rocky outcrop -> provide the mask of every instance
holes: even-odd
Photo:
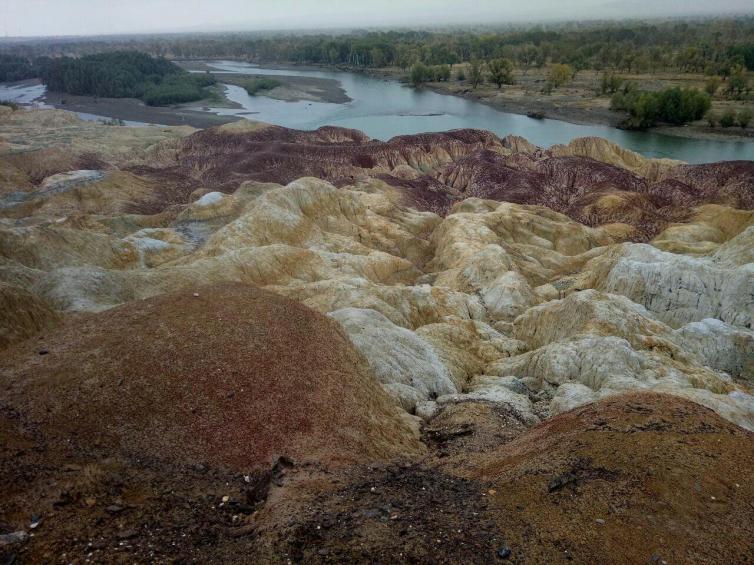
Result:
[[[9,261],[0,271],[5,281],[18,285],[21,272],[31,293],[63,311],[101,311],[122,303],[211,282],[236,281],[262,286],[336,318],[346,329],[383,386],[408,413],[426,411],[421,403],[503,398],[498,378],[518,378],[514,401],[526,421],[627,390],[646,389],[669,391],[702,403],[742,425],[753,427],[752,395],[738,383],[750,381],[748,334],[751,263],[746,263],[750,214],[719,207],[699,209],[695,223],[676,225],[662,233],[662,247],[699,246],[707,255],[670,253],[648,244],[616,243],[610,229],[587,227],[547,208],[470,198],[455,206],[445,218],[406,207],[390,185],[374,178],[340,188],[319,179],[303,178],[284,186],[247,182],[232,194],[202,190],[184,209],[157,217],[137,216],[106,220],[89,216],[60,223],[33,223],[0,231],[0,246]],[[713,339],[704,338],[696,327],[678,328],[710,317],[723,324]]]
[[[385,389],[399,399],[402,406],[409,412],[415,412],[416,403],[457,391],[448,370],[430,344],[411,331],[395,325],[380,313],[373,310],[347,308],[333,312],[329,315],[341,324],[355,346],[367,359],[373,372]]]

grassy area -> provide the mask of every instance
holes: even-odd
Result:
[[[147,105],[154,106],[160,106],[172,104],[177,104],[199,100],[205,98],[207,94],[204,88],[214,84],[214,78],[210,76],[182,74],[170,75],[157,84],[152,85],[146,88],[141,98]]]
[[[248,94],[253,96],[262,91],[271,90],[281,85],[281,82],[271,78],[254,78],[244,83],[243,87],[247,92]]]

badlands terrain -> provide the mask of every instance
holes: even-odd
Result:
[[[749,562],[754,553],[754,162],[695,165],[645,158],[593,137],[542,150],[521,138],[467,129],[373,141],[357,131],[326,126],[310,133],[243,121],[208,129],[106,126],[57,110],[14,111],[0,105],[0,553],[8,562],[471,563],[510,562]]]

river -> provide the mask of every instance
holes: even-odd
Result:
[[[504,112],[473,100],[410,87],[397,82],[355,73],[322,70],[268,69],[241,62],[217,61],[207,63],[219,72],[306,76],[338,80],[352,101],[344,104],[280,101],[261,96],[250,96],[239,86],[226,85],[228,98],[242,105],[242,110],[214,109],[217,113],[226,115],[253,112],[248,118],[300,129],[313,129],[323,125],[334,125],[362,130],[371,137],[386,140],[397,135],[462,128],[476,128],[489,130],[500,136],[511,134],[519,135],[542,147],[568,142],[575,137],[599,136],[650,157],[665,157],[696,163],[743,159],[754,160],[754,142],[690,139],[649,132],[632,132],[601,125],[579,125],[556,120],[536,120],[523,115]]]
[[[601,125],[579,125],[551,119],[540,120],[517,114],[504,112],[476,101],[423,89],[415,89],[397,82],[354,73],[336,71],[262,68],[251,64],[231,61],[209,61],[208,65],[218,72],[269,75],[293,75],[337,80],[350,98],[350,102],[339,104],[304,101],[293,102],[277,100],[262,96],[249,96],[243,88],[225,84],[227,98],[241,105],[243,109],[211,108],[212,112],[222,115],[234,115],[298,129],[315,129],[325,124],[358,129],[377,139],[386,140],[397,135],[462,128],[474,128],[490,130],[500,136],[516,134],[541,147],[568,142],[575,137],[600,136],[649,157],[665,157],[696,163],[743,159],[754,160],[754,141],[704,140],[690,139],[651,132],[632,132]],[[34,95],[42,95],[36,89]]]

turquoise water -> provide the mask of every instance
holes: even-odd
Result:
[[[686,139],[649,132],[629,132],[606,126],[573,124],[556,120],[537,120],[522,115],[503,112],[473,100],[412,88],[399,83],[358,74],[334,71],[284,69],[267,69],[240,62],[208,62],[216,71],[273,75],[292,75],[336,79],[352,100],[344,104],[280,101],[261,96],[249,96],[241,87],[226,85],[228,97],[243,106],[243,110],[213,109],[216,113],[243,115],[248,118],[300,129],[314,129],[325,124],[359,129],[376,139],[386,140],[397,135],[462,128],[488,129],[500,136],[511,134],[519,135],[540,146],[547,147],[585,136],[600,136],[650,157],[666,157],[696,163],[743,159],[754,160],[754,142]]]

